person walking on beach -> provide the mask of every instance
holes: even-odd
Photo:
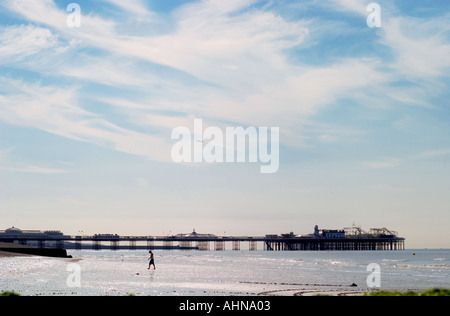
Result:
[[[154,260],[154,255],[152,251],[149,251],[150,257],[148,260],[149,260],[149,265],[148,270],[150,270],[151,266],[152,264],[153,266],[156,271],[156,268]]]

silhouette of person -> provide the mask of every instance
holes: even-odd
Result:
[[[154,260],[154,255],[152,251],[149,251],[150,256],[148,260],[149,260],[149,265],[148,270],[150,269],[153,264],[154,269],[156,269],[155,263]]]

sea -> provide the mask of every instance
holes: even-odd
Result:
[[[145,296],[302,296],[328,294],[341,296],[350,295],[360,295],[367,292],[381,290],[427,290],[433,288],[450,288],[450,250],[418,250],[359,252],[320,252],[206,251],[154,251],[156,268],[148,270],[148,251],[102,251],[74,250],[69,252],[73,259],[60,259],[37,257],[20,257],[0,258],[0,292],[13,291],[25,296],[124,296],[128,295]]]

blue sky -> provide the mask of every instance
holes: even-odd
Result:
[[[178,1],[172,0],[121,0],[78,1],[81,11],[81,28],[69,28],[66,24],[68,0],[0,0],[0,223],[6,228],[12,225],[26,229],[60,229],[68,233],[166,234],[192,231],[234,234],[310,233],[316,224],[324,228],[340,228],[355,223],[365,228],[388,227],[408,238],[408,247],[449,247],[450,141],[449,137],[450,3],[446,1],[378,1],[382,9],[381,28],[368,28],[366,21],[368,0],[287,1],[229,0]],[[170,158],[172,128],[183,126],[192,128],[195,118],[202,119],[206,126],[280,127],[280,171],[272,175],[260,175],[258,164],[177,165]]]

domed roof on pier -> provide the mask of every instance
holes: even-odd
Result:
[[[6,229],[5,233],[8,234],[14,235],[21,234],[24,232],[20,229],[13,227]]]
[[[197,239],[206,238],[217,238],[217,236],[212,234],[198,234],[194,229],[192,233],[188,234],[179,234],[174,237],[183,238],[199,238]]]

